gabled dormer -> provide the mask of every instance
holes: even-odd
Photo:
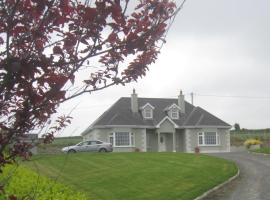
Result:
[[[154,108],[150,103],[146,103],[145,105],[140,108],[140,109],[142,113],[143,118],[146,119],[153,119],[153,112]]]
[[[179,106],[175,104],[173,104],[167,108],[166,109],[167,112],[169,117],[174,120],[179,119],[179,117],[181,110]]]

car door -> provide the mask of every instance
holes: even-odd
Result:
[[[76,151],[80,152],[87,151],[88,142],[87,141],[85,142],[81,142],[81,143],[77,145]]]
[[[88,145],[87,146],[87,151],[89,151],[93,152],[98,151],[98,148],[97,141],[89,141]]]

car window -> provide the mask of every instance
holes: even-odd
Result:
[[[90,145],[94,145],[97,144],[97,141],[90,141],[90,143],[89,141]]]
[[[102,144],[102,142],[100,141],[96,141],[96,144]]]
[[[82,142],[77,145],[78,146],[83,146],[88,144],[88,142]]]

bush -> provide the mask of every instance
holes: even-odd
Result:
[[[262,144],[262,142],[258,139],[247,139],[244,143],[244,145],[248,148],[252,147],[251,146],[251,145],[255,145]]]
[[[77,192],[66,186],[62,184],[56,182],[45,177],[41,176],[34,172],[24,167],[18,167],[13,165],[5,166],[3,173],[0,178],[0,185],[4,185],[4,194],[0,194],[0,200],[7,200],[12,195],[16,196],[19,199],[25,199],[46,200],[50,199],[57,200],[86,200],[87,198],[85,194]]]

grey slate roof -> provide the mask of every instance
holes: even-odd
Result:
[[[123,126],[139,126],[144,127],[155,128],[158,123],[167,116],[166,108],[174,104],[178,104],[178,99],[153,98],[138,98],[139,108],[149,103],[154,107],[153,114],[153,119],[149,119],[147,120],[143,118],[141,112],[136,113],[132,113],[131,108],[131,97],[122,97],[106,111],[92,124],[82,133],[82,135],[87,132],[91,129],[96,128],[115,126],[119,125]],[[230,125],[201,108],[200,107],[196,107],[185,101],[185,114],[180,114],[179,120],[172,120],[180,127],[191,127],[210,126],[225,127],[230,128]]]

